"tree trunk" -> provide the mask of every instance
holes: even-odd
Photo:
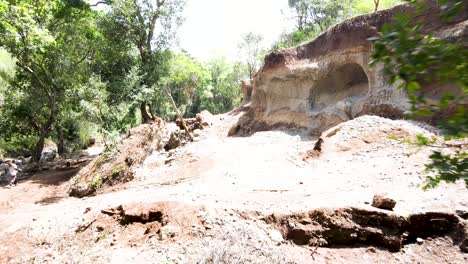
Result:
[[[374,0],[375,8],[374,12],[377,12],[378,11],[379,3],[380,0]]]
[[[193,143],[193,138],[189,130],[185,121],[181,115],[179,110],[178,109],[176,104],[169,90],[165,89],[167,95],[174,109],[182,124],[188,136]]]
[[[59,126],[57,129],[57,138],[58,136],[57,148],[58,154],[61,155],[65,154],[66,151],[65,146],[65,142],[63,132],[61,128]]]
[[[143,123],[147,123],[151,121],[152,120],[147,110],[147,104],[145,101],[141,103],[140,108],[141,113],[142,117],[142,121]]]
[[[150,115],[152,120],[155,120],[156,118],[155,114],[154,114],[152,105],[150,104],[148,104],[148,108],[149,112]]]
[[[34,162],[39,162],[42,155],[42,152],[44,148],[46,134],[44,133],[40,133],[38,142],[36,144],[32,152],[32,156],[31,160]]]

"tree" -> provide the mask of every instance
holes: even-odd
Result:
[[[379,10],[390,8],[398,4],[400,4],[404,1],[398,0],[352,0],[351,3],[352,13],[355,15],[367,14],[369,13],[376,12]]]
[[[385,64],[384,73],[390,78],[391,82],[400,82],[400,88],[408,92],[411,105],[412,117],[428,116],[433,117],[438,115],[445,116],[436,124],[445,131],[446,139],[465,139],[468,135],[468,112],[466,102],[468,94],[468,51],[462,43],[452,42],[448,40],[438,39],[422,30],[422,24],[412,18],[417,16],[400,16],[394,23],[384,26],[380,36],[376,37],[372,55],[373,59],[372,64],[381,63]],[[434,151],[430,157],[432,161],[426,165],[426,170],[434,175],[427,176],[427,182],[424,188],[432,188],[438,185],[441,181],[454,182],[463,178],[468,189],[468,154],[462,147],[452,153],[443,151],[451,146],[446,141],[437,146],[440,150]],[[442,85],[450,84],[459,88],[457,93],[445,94],[438,103],[427,99],[422,88],[429,83]],[[441,17],[443,21],[450,20],[465,8],[462,0],[438,0],[441,10]],[[418,136],[415,143],[419,145],[432,146],[437,144],[436,140]],[[427,1],[414,0],[410,2],[415,5],[418,13],[425,11]]]
[[[312,31],[311,32],[307,32],[300,30],[296,30],[296,31],[289,33],[283,33],[280,37],[279,41],[277,42],[273,45],[273,49],[275,50],[283,48],[287,48],[299,45],[314,38],[316,35],[316,33]]]
[[[184,53],[174,55],[170,62],[170,66],[169,75],[164,80],[164,85],[169,91],[175,102],[179,107],[183,116],[188,117],[193,117],[201,111],[200,99],[208,88],[210,81],[210,74],[208,70],[201,62],[197,61]]]
[[[137,49],[139,56],[139,75],[142,76],[140,85],[133,92],[137,95],[135,99],[139,102],[143,122],[147,122],[153,119],[151,103],[155,95],[160,95],[162,94],[154,91],[162,77],[168,74],[168,61],[170,57],[169,49],[174,43],[176,39],[176,30],[182,22],[181,13],[185,3],[185,0],[158,0],[154,1],[148,0],[114,0],[112,1],[101,1],[107,3],[110,9],[109,13],[112,18],[114,33],[119,36],[120,41],[130,44]]]
[[[261,44],[263,40],[263,36],[250,32],[249,33],[243,34],[241,42],[239,44],[239,49],[242,55],[247,66],[248,75],[251,80],[255,74],[260,66],[259,55],[262,50]]]
[[[374,11],[375,12],[377,12],[379,7],[380,0],[373,0],[375,6]]]
[[[341,21],[350,16],[353,4],[353,0],[342,1],[334,0],[288,0],[289,7],[294,11],[294,18],[296,22],[296,30],[292,32],[282,34],[279,41],[273,45],[273,49],[286,48],[299,45],[316,37],[320,33],[326,30],[336,23]]]
[[[289,3],[290,8],[294,9],[296,14],[297,20],[297,29],[303,31],[315,31],[322,32],[326,30],[336,22],[341,20],[344,16],[345,6],[342,0],[289,0],[288,5]]]
[[[14,58],[18,68],[15,77],[8,80],[11,88],[5,95],[8,109],[4,109],[10,121],[4,129],[12,131],[12,125],[24,133],[33,132],[38,138],[32,153],[32,161],[40,160],[46,137],[50,135],[57,123],[57,119],[65,107],[67,100],[75,91],[77,87],[88,79],[89,61],[93,54],[93,49],[91,43],[95,37],[94,33],[93,17],[88,5],[82,1],[58,0],[54,1],[36,0],[26,0],[22,1],[0,1],[0,45],[8,51]]]
[[[230,63],[223,57],[213,59],[206,63],[198,61],[187,54],[182,52],[172,57],[170,64],[170,74],[162,80],[165,88],[167,87],[182,113],[186,117],[193,117],[198,113],[204,110],[207,110],[215,114],[224,113],[232,109],[240,103],[240,80],[245,77],[246,67],[237,63]],[[160,108],[166,112],[161,112],[161,116],[173,119],[176,114],[170,110],[167,100],[166,105]]]
[[[292,32],[283,33],[280,37],[279,41],[273,45],[273,49],[287,48],[298,45],[313,39],[322,32],[329,29],[333,25],[351,17],[352,16],[365,14],[375,12],[380,8],[389,8],[401,2],[400,0],[347,0],[343,1],[333,0],[327,0],[323,1],[315,0],[289,0],[289,6],[294,12],[294,18],[296,22],[296,30]]]
[[[209,70],[211,76],[210,80],[210,84],[208,88],[203,94],[201,98],[201,108],[206,109],[215,114],[224,113],[232,109],[240,103],[240,80],[246,77],[245,74],[247,65],[237,63],[230,63],[223,57],[213,59],[207,63],[207,67]]]

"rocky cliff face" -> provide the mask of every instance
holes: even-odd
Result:
[[[383,25],[390,22],[399,13],[411,14],[414,10],[408,5],[401,5],[394,8],[368,15],[356,17],[337,25],[321,35],[311,42],[301,46],[272,52],[266,56],[264,67],[258,72],[253,81],[252,104],[249,112],[239,121],[240,133],[247,133],[279,126],[307,128],[312,132],[319,133],[334,125],[365,114],[374,114],[385,117],[400,118],[409,106],[406,92],[397,89],[397,84],[391,85],[383,74],[383,65],[369,66],[372,43],[369,38],[377,35]],[[445,38],[452,38],[466,42],[468,35],[467,10],[451,22],[442,22],[438,15],[440,11],[433,1],[428,1],[428,11],[415,19],[423,22],[424,30]]]

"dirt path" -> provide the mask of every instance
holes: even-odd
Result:
[[[327,207],[333,208],[354,206],[371,209],[368,203],[375,193],[386,192],[397,200],[396,213],[403,214],[435,210],[441,211],[468,210],[468,193],[462,183],[425,192],[417,185],[422,183],[421,163],[427,159],[427,150],[408,157],[408,146],[394,143],[384,145],[374,144],[360,146],[359,150],[325,154],[319,158],[302,161],[303,154],[312,148],[315,140],[300,133],[281,131],[260,132],[250,137],[226,138],[227,131],[239,116],[227,115],[215,116],[210,128],[202,132],[199,141],[177,149],[174,153],[154,153],[137,171],[135,181],[114,187],[109,192],[93,197],[79,199],[67,197],[68,180],[74,171],[37,175],[10,189],[0,189],[0,259],[1,263],[47,262],[58,263],[121,263],[127,261],[135,263],[148,263],[157,260],[178,263],[208,262],[209,256],[230,255],[235,248],[228,246],[222,251],[219,246],[230,241],[245,242],[244,248],[259,247],[265,251],[245,255],[255,257],[261,263],[261,255],[270,263],[282,263],[286,259],[296,259],[299,264],[316,258],[322,262],[349,263],[349,255],[356,259],[356,263],[385,261],[395,263],[420,256],[433,263],[447,262],[463,263],[465,259],[446,238],[428,241],[423,249],[415,245],[410,247],[411,254],[392,254],[380,249],[352,248],[334,250],[321,248],[310,254],[314,248],[299,247],[286,243],[278,244],[276,230],[256,218],[271,213],[291,213]],[[184,227],[181,235],[167,241],[150,237],[134,238],[125,233],[126,227],[113,222],[113,218],[102,214],[102,210],[130,204],[151,204],[168,202],[183,205],[174,215],[186,214],[188,210],[198,220],[190,227]],[[425,252],[427,245],[446,249],[448,253],[440,255]],[[84,232],[76,232],[85,225]],[[105,228],[98,227],[100,220]],[[250,243],[256,239],[263,242]],[[144,234],[147,228],[142,226]]]
[[[165,196],[187,202],[193,200],[194,202],[227,208],[268,211],[291,212],[326,207],[364,206],[366,202],[371,201],[374,194],[386,192],[397,200],[396,212],[404,213],[432,210],[468,209],[468,193],[462,183],[455,185],[443,185],[439,188],[424,192],[419,185],[423,183],[423,162],[427,161],[428,150],[418,152],[406,145],[396,142],[381,144],[368,144],[355,151],[351,150],[337,153],[328,153],[317,159],[302,160],[304,153],[313,148],[316,139],[309,138],[303,134],[279,131],[260,132],[250,137],[226,138],[225,133],[236,117],[222,116],[224,122],[219,122],[202,134],[202,140],[177,150],[173,157],[168,157],[157,154],[149,158],[137,174],[138,181],[130,183],[129,189],[143,190],[150,186],[158,187]],[[408,157],[407,153],[416,153]]]

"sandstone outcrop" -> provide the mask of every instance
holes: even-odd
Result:
[[[241,89],[243,97],[242,104],[243,105],[250,103],[252,99],[252,92],[253,88],[252,84],[252,80],[242,80],[241,83]]]
[[[412,14],[413,8],[408,5],[401,5],[390,9],[367,15],[356,17],[337,25],[310,42],[301,46],[272,52],[266,56],[264,66],[256,75],[253,81],[252,104],[248,113],[239,120],[240,129],[239,133],[248,134],[255,131],[264,130],[279,126],[306,128],[314,134],[318,134],[335,125],[362,115],[372,114],[390,118],[400,118],[409,107],[407,95],[404,91],[397,89],[398,84],[391,84],[383,74],[383,65],[369,66],[373,44],[369,38],[376,36],[383,25],[390,22],[398,13]],[[451,22],[442,21],[439,16],[440,11],[434,1],[427,1],[428,11],[415,19],[423,22],[424,31],[430,32],[439,37],[466,44],[468,37],[467,9]]]

